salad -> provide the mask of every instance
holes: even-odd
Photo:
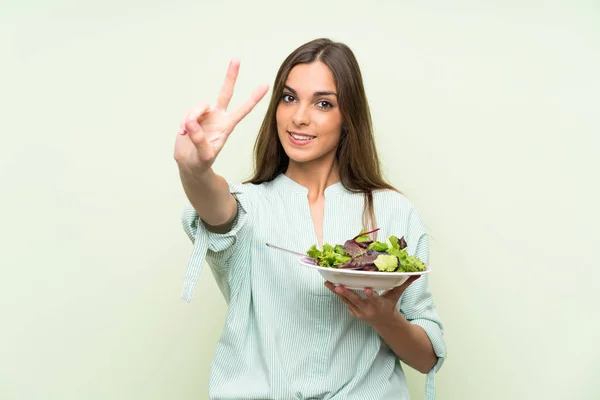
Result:
[[[320,251],[315,243],[305,253],[320,266],[334,268],[356,270],[390,272],[411,272],[426,271],[426,266],[418,257],[408,254],[406,250],[407,244],[404,237],[399,238],[392,235],[383,242],[371,240],[369,235],[379,230],[380,228],[367,232],[363,229],[357,236],[346,241],[343,246],[338,244],[334,246],[326,243]]]

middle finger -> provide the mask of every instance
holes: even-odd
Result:
[[[329,282],[328,281],[325,285],[325,286],[338,297],[346,304],[350,312],[355,316],[357,316],[359,311],[357,307],[345,296],[339,293],[335,290],[336,286]]]
[[[225,80],[217,101],[216,107],[224,111],[226,110],[232,97],[236,80],[238,75],[240,64],[238,60],[235,59],[230,62]]]
[[[355,307],[360,308],[364,307],[365,303],[365,301],[361,296],[345,287],[341,285],[335,288],[335,292],[340,295],[343,296],[351,302]]]

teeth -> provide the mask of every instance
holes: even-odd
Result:
[[[299,136],[292,134],[290,134],[294,139],[302,141],[305,141],[313,139],[313,137],[303,136]]]

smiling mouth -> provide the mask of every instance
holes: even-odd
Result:
[[[317,137],[308,135],[293,133],[288,131],[288,134],[293,138],[296,140],[301,141],[309,141]]]

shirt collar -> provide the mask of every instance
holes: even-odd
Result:
[[[291,192],[299,194],[308,195],[308,189],[304,186],[300,184],[293,180],[283,173],[282,173],[276,177],[273,182],[276,187],[283,190],[287,192]],[[325,196],[332,194],[339,193],[345,190],[340,180],[325,189]]]

